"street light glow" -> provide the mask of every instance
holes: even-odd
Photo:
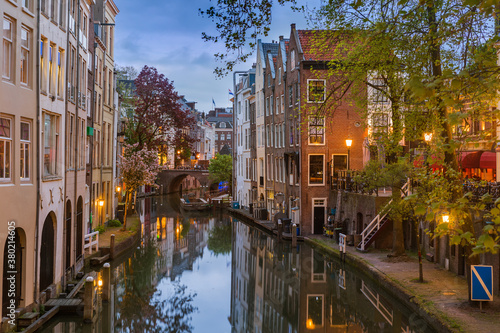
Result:
[[[430,142],[432,140],[433,134],[431,133],[424,133],[424,139],[426,142]]]
[[[104,206],[104,200],[100,199],[102,200],[99,200],[99,206],[102,207]]]
[[[347,147],[351,147],[352,143],[352,139],[346,139],[346,145]]]
[[[442,218],[443,223],[448,223],[449,221],[449,215],[443,215]]]

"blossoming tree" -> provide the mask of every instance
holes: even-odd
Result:
[[[158,187],[155,183],[157,175],[163,168],[158,162],[158,156],[156,152],[147,148],[145,145],[141,148],[138,143],[133,144],[124,144],[124,152],[120,159],[121,176],[126,190],[125,199],[125,210],[122,230],[126,230],[126,223],[127,213],[133,193],[141,186],[150,185],[148,186]]]

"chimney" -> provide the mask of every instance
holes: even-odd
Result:
[[[279,40],[280,42],[283,41],[283,36],[281,36],[283,35],[279,36]]]
[[[294,30],[296,29],[296,24],[294,23],[291,24],[291,29]]]

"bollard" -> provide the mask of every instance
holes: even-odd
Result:
[[[297,225],[294,223],[293,222],[291,231],[292,237],[292,247],[297,247]]]
[[[278,241],[281,241],[282,239],[283,225],[280,218],[279,220],[278,218]]]
[[[102,287],[102,299],[105,303],[106,302],[110,301],[111,280],[110,275],[110,264],[106,262],[103,266],[102,277],[103,282]]]
[[[84,315],[83,319],[87,322],[92,322],[94,309],[93,310],[94,302],[94,281],[93,277],[88,276],[86,279],[84,287],[85,288],[84,299]]]
[[[110,259],[114,259],[115,245],[115,234],[111,234],[110,239]]]

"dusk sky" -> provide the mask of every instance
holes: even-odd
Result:
[[[207,112],[213,108],[212,97],[218,107],[232,106],[228,98],[228,89],[233,90],[232,74],[220,79],[212,72],[217,65],[213,54],[224,50],[222,45],[216,45],[210,42],[204,42],[201,38],[202,32],[215,33],[214,23],[198,14],[198,8],[208,9],[212,2],[208,0],[148,0],[144,1],[130,0],[114,0],[120,11],[116,19],[115,61],[118,66],[133,66],[139,70],[145,65],[155,67],[170,80],[174,81],[175,89],[189,101],[196,101],[197,110]],[[307,28],[305,19],[302,14],[292,12],[289,8],[276,5],[273,14],[273,21],[268,38],[261,37],[264,43],[278,40],[279,36],[289,37],[291,23],[296,23],[297,28],[303,29]],[[240,64],[235,70],[248,70],[255,61],[255,55],[245,64]],[[318,0],[308,2],[318,3]]]

